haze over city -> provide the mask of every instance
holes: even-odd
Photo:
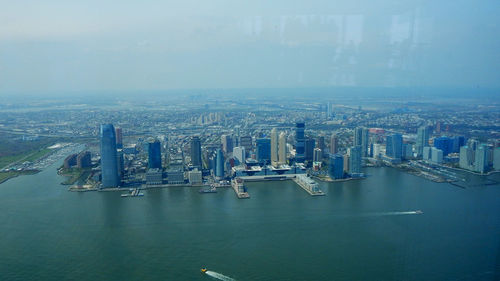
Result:
[[[344,86],[355,87],[439,87],[498,88],[500,67],[500,29],[497,18],[500,8],[497,1],[293,1],[181,1],[87,1],[17,1],[4,3],[0,12],[0,95],[65,93],[155,90],[213,88],[279,88]]]

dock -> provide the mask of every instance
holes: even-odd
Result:
[[[232,187],[236,194],[239,199],[246,199],[250,198],[250,196],[247,191],[245,185],[244,187],[244,183],[243,179],[239,178],[234,178],[231,183]]]
[[[304,174],[303,175],[301,174],[294,178],[293,181],[298,184],[298,185],[312,196],[324,196],[325,194],[319,187],[317,183],[311,178]]]

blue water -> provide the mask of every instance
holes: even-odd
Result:
[[[232,189],[221,189],[215,194],[198,194],[198,188],[169,188],[145,191],[145,197],[124,199],[116,192],[73,193],[66,190],[55,170],[57,163],[37,175],[18,177],[0,185],[0,280],[214,280],[199,271],[203,267],[238,280],[500,280],[500,185],[480,186],[464,189],[447,184],[437,184],[391,168],[370,168],[365,170],[371,176],[365,180],[340,183],[320,183],[327,196],[312,197],[292,182],[247,183],[251,199],[238,201]],[[471,180],[480,182],[485,179],[469,176]],[[415,214],[415,210],[422,210],[424,214]],[[490,177],[500,180],[498,175]]]

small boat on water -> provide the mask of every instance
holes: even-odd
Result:
[[[217,191],[215,187],[212,187],[208,189],[201,189],[200,188],[199,193],[217,193]]]
[[[202,273],[206,273],[207,271],[207,269],[206,268],[202,268],[201,271]]]
[[[423,211],[419,210],[416,210],[415,213],[418,214],[423,214]]]
[[[123,194],[121,194],[121,197],[137,197],[144,196],[144,195],[140,190],[136,188],[137,189],[132,189],[129,193]]]

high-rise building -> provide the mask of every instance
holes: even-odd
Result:
[[[282,164],[286,164],[287,162],[287,151],[286,134],[283,132],[281,132],[279,136],[279,145],[278,149],[279,163]]]
[[[122,134],[122,130],[121,128],[117,128],[115,129],[116,141],[116,148],[119,149],[123,148],[123,142],[122,138],[123,138]]]
[[[396,159],[401,159],[402,157],[402,135],[397,133],[390,136],[387,136],[386,143],[386,155],[389,157]]]
[[[429,146],[429,140],[430,130],[428,126],[423,126],[419,128],[418,127],[417,134],[416,147],[417,153],[417,157],[420,158],[423,156],[423,148],[427,146]]]
[[[402,157],[405,159],[412,159],[413,157],[413,145],[409,143],[404,143],[402,147]]]
[[[116,136],[115,130],[112,124],[103,124],[100,128],[100,140],[101,162],[102,187],[105,188],[114,187],[118,187],[120,184],[118,170],[116,143]]]
[[[161,169],[162,167],[161,154],[161,144],[159,140],[157,139],[150,139],[148,143],[148,168],[151,169]]]
[[[233,149],[233,144],[232,137],[228,135],[222,135],[221,137],[222,149],[224,153],[231,153]]]
[[[460,151],[460,147],[464,146],[465,144],[465,137],[463,136],[454,136],[453,139],[453,148],[452,152],[455,153],[459,153]]]
[[[315,144],[315,140],[311,138],[307,138],[305,141],[304,152],[304,159],[308,161],[312,161],[313,160]]]
[[[474,163],[474,154],[475,152],[468,146],[462,146],[461,148],[460,146],[459,163],[460,168],[465,169],[469,169],[469,170],[473,167]]]
[[[316,140],[316,148],[322,149],[320,150],[323,151],[325,150],[325,143],[324,136],[318,136]]]
[[[432,154],[430,153],[432,152],[431,147],[427,146],[426,145],[423,149],[423,154],[422,156],[423,160],[427,161],[431,161]]]
[[[91,167],[92,163],[91,162],[91,154],[89,151],[85,151],[78,154],[77,159],[77,167],[80,168],[86,168]]]
[[[323,157],[322,154],[322,150],[318,148],[316,148],[314,149],[313,162],[321,162]]]
[[[348,173],[349,171],[349,153],[347,153],[343,155],[343,160],[344,168],[343,166],[344,173]]]
[[[475,158],[474,165],[475,171],[480,173],[484,173],[487,171],[488,165],[488,148],[486,145],[482,144],[476,149],[475,154]]]
[[[330,139],[330,154],[334,154],[338,153],[338,136],[337,138],[336,134],[332,134],[332,135]]]
[[[361,127],[357,127],[356,129],[355,127],[354,142],[354,146],[361,146],[362,152],[362,157],[368,157],[368,153],[369,135],[369,130],[366,128]]]
[[[373,143],[373,157],[376,158],[380,158],[381,150],[381,145],[379,143],[375,143],[374,145]]]
[[[276,128],[273,128],[271,131],[270,138],[271,136],[271,162],[273,166],[277,166],[279,163],[279,144],[278,133]]]
[[[432,147],[431,150],[431,162],[438,164],[441,164],[443,161],[443,155],[444,155],[443,151],[434,147]]]
[[[72,154],[68,156],[67,156],[64,161],[63,165],[65,169],[68,169],[76,165],[77,163],[77,154]]]
[[[252,137],[248,135],[246,136],[241,136],[239,141],[239,145],[244,147],[247,152],[251,151],[253,148],[253,146]]]
[[[305,137],[304,133],[305,129],[305,123],[303,122],[298,122],[296,123],[295,132],[295,150],[296,148],[295,158],[296,162],[301,163],[303,163],[305,159]]]
[[[225,162],[223,153],[221,149],[217,149],[216,156],[216,163],[215,176],[219,179],[225,178],[224,177],[224,164]]]
[[[497,148],[494,148],[493,165],[493,169],[496,170],[500,170],[500,147],[496,147]]]
[[[344,158],[342,155],[338,154],[330,154],[328,171],[330,178],[335,179],[342,179],[344,176]]]
[[[362,145],[362,141],[363,129],[362,127],[356,127],[354,130],[354,136],[353,143],[354,141],[354,146],[360,146]]]
[[[125,171],[125,167],[124,154],[123,149],[117,149],[117,163],[118,167],[117,168],[120,180],[121,179],[123,179]]]
[[[256,140],[256,152],[257,160],[262,164],[267,164],[270,162],[271,152],[271,140],[268,138],[260,138]]]
[[[243,147],[234,147],[233,150],[233,157],[238,160],[240,164],[244,164],[246,159],[245,148]]]
[[[445,136],[443,137],[435,138],[434,141],[434,147],[443,151],[443,155],[446,156],[450,153],[453,152],[453,139]]]
[[[202,167],[202,160],[201,155],[202,157],[201,148],[201,142],[199,137],[194,135],[191,139],[190,144],[190,150],[191,164],[199,169],[203,168]]]
[[[361,146],[354,146],[349,149],[349,172],[352,174],[357,174],[361,173],[361,164],[362,158],[361,153]]]

